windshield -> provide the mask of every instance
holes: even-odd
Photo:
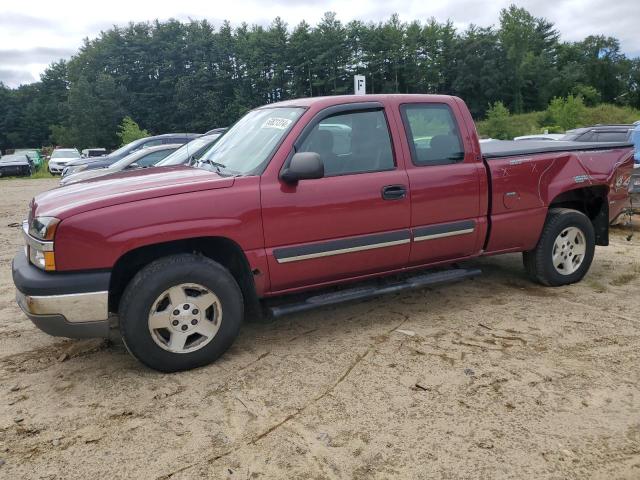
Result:
[[[51,158],[80,158],[80,154],[75,150],[56,150],[52,153]]]
[[[106,168],[114,170],[122,170],[134,163],[137,163],[139,167],[144,167],[153,165],[158,161],[164,159],[166,156],[175,151],[173,145],[167,145],[164,147],[138,150],[130,154],[110,165]]]
[[[202,153],[202,150],[208,147],[220,137],[220,134],[213,134],[197,138],[184,145],[161,161],[156,164],[156,166],[165,166],[187,164],[191,157],[199,158]]]
[[[201,156],[199,166],[224,174],[239,175],[251,174],[268,161],[274,149],[302,114],[305,109],[297,107],[274,107],[254,110],[244,116],[210,148]]]
[[[146,136],[145,138],[139,139],[129,143],[112,152],[107,156],[111,158],[120,156],[127,153],[129,150],[134,149],[143,143],[146,139]]]

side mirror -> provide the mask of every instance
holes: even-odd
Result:
[[[135,163],[132,163],[125,168],[129,169],[135,169],[140,168],[139,164],[138,164],[134,162]]]
[[[281,173],[280,178],[287,183],[295,183],[300,180],[313,179],[318,179],[324,177],[324,164],[319,154],[314,152],[300,152],[293,155],[288,167]]]

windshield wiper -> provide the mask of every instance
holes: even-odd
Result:
[[[208,164],[216,168],[216,173],[221,173],[222,169],[226,169],[227,167],[223,164],[209,159],[205,159],[198,162],[201,164]]]
[[[218,174],[222,176],[231,176],[235,177],[237,176],[241,176],[241,174],[227,168],[227,166],[221,163],[213,161],[209,159],[205,159],[203,160],[199,160],[197,166],[200,167],[206,164],[213,166]]]

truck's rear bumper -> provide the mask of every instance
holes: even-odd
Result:
[[[12,267],[14,283],[17,289],[16,296],[17,303],[36,326],[48,334],[73,338],[107,337],[109,333],[108,308],[108,290],[111,272],[63,273],[52,273],[42,271],[28,262],[25,252],[21,250],[14,259]]]

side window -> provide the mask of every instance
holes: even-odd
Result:
[[[408,104],[401,107],[402,115],[412,155],[412,160],[415,165],[423,166],[449,164],[464,161],[464,151],[456,121],[449,107],[444,104]]]
[[[315,152],[319,154],[323,161],[325,169],[325,176],[333,176],[349,174],[391,170],[395,168],[389,132],[385,116],[383,110],[373,110],[338,114],[324,119],[318,123],[304,140],[298,151],[303,152]]]
[[[597,135],[597,141],[602,142],[623,142],[627,141],[628,135],[626,131],[611,131],[609,132],[599,132]]]
[[[160,151],[153,152],[147,155],[135,162],[141,167],[145,167],[153,165],[159,161],[167,156],[172,151],[168,150],[162,150]]]
[[[597,141],[596,137],[596,133],[593,131],[589,131],[581,135],[576,138],[576,141],[586,142],[590,142]]]
[[[154,146],[160,145],[163,143],[162,139],[158,139],[154,140],[151,140],[147,142],[144,143],[141,148],[146,148]]]
[[[163,139],[162,143],[165,144],[182,144],[186,143],[190,140],[189,139],[185,137],[167,137]]]

